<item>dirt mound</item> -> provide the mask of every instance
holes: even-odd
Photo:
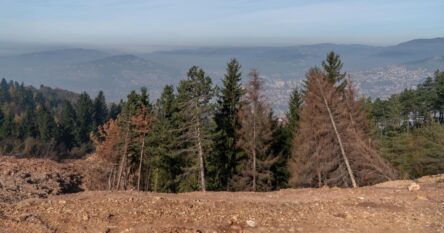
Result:
[[[18,201],[29,198],[45,198],[51,195],[57,195],[70,193],[74,193],[86,190],[95,190],[104,189],[103,185],[107,183],[102,180],[106,178],[106,171],[99,165],[95,163],[88,164],[88,161],[83,160],[60,163],[45,159],[31,159],[0,156],[0,202],[5,202],[9,203]]]
[[[426,176],[413,180],[397,180],[389,181],[374,185],[374,187],[385,188],[407,188],[414,183],[416,183],[423,186],[424,185],[431,185],[444,186],[444,174],[440,174],[436,175]]]
[[[419,178],[416,181],[421,184],[443,184],[444,186],[444,174],[437,174],[439,175],[426,176]]]

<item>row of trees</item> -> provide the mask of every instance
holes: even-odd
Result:
[[[120,115],[100,128],[99,135],[95,140],[99,156],[109,160],[113,165],[109,183],[111,189],[124,189],[132,186],[138,189],[165,192],[180,192],[198,190],[255,191],[267,191],[290,186],[333,186],[354,187],[371,184],[398,177],[399,173],[381,157],[371,137],[373,130],[368,114],[368,103],[363,99],[358,99],[351,81],[345,79],[346,74],[341,72],[342,64],[338,56],[332,52],[322,64],[322,69],[314,68],[309,71],[303,88],[294,90],[290,98],[289,109],[284,120],[276,118],[263,94],[263,84],[258,72],[254,69],[248,74],[249,80],[242,85],[241,65],[234,59],[228,63],[222,87],[217,88],[201,68],[194,66],[188,71],[186,79],[181,81],[176,89],[166,85],[160,98],[152,105],[147,98],[134,92],[130,94]]]
[[[273,113],[262,93],[262,82],[257,71],[251,71],[247,87],[242,88],[240,65],[234,58],[227,64],[227,71],[220,89],[213,85],[211,78],[200,68],[195,66],[189,69],[186,79],[181,81],[176,90],[171,86],[166,86],[156,104],[151,105],[146,95],[132,92],[123,104],[123,110],[116,120],[112,119],[99,129],[98,135],[94,138],[98,155],[110,161],[114,167],[110,177],[110,189],[127,188],[131,186],[140,189],[167,192],[177,192],[199,190],[270,190],[285,186],[288,175],[286,164],[289,155],[284,155],[277,139],[287,142],[275,134],[284,134],[284,130]]]

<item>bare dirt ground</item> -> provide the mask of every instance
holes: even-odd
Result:
[[[0,203],[9,203],[31,198],[45,198],[49,196],[70,193],[74,193],[86,190],[95,190],[106,189],[109,169],[101,162],[93,159],[94,157],[84,160],[74,160],[61,163],[45,159],[33,159],[19,158],[4,156],[0,156]]]
[[[32,195],[28,198],[6,199],[0,203],[0,232],[141,232],[361,232],[444,232],[444,175],[421,178],[415,181],[421,188],[412,192],[407,189],[414,181],[404,180],[387,182],[376,186],[353,189],[326,188],[316,189],[289,189],[266,193],[257,193],[199,192],[179,194],[164,194],[129,191],[123,192],[91,191],[83,184],[79,186],[87,190],[78,193],[66,194],[62,191],[40,196]],[[53,170],[64,178],[66,174],[79,173],[82,180],[87,177],[81,173],[79,165],[61,164],[54,163],[53,166],[62,166]],[[0,174],[6,170],[5,161],[0,160]],[[39,172],[29,171],[31,175],[47,173],[40,168]],[[11,175],[2,175],[0,179],[0,183],[4,184],[5,177]],[[25,161],[16,163],[32,163],[36,160]],[[35,166],[49,161],[39,161]],[[0,193],[6,190],[0,187]]]

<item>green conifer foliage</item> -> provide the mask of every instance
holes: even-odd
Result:
[[[223,80],[223,86],[218,94],[218,96],[214,118],[215,124],[215,145],[213,153],[208,162],[208,170],[210,174],[210,188],[216,190],[229,190],[229,182],[234,172],[239,160],[239,150],[236,146],[238,140],[238,136],[236,133],[240,126],[238,115],[240,107],[240,99],[243,93],[241,78],[240,65],[238,61],[233,59],[227,64],[226,73]]]
[[[84,143],[89,141],[89,135],[90,133],[93,129],[93,113],[94,109],[93,107],[93,103],[89,95],[85,92],[80,95],[80,96],[76,104],[76,111],[78,127],[77,136],[77,141],[80,143]]]
[[[346,73],[342,73],[341,68],[342,70],[343,64],[339,55],[332,51],[327,54],[326,59],[326,60],[322,62],[322,66],[326,74],[326,77],[328,81],[334,84],[337,84],[339,89],[344,89],[347,83],[345,79]]]
[[[95,99],[94,98],[93,107],[93,126],[92,126],[94,131],[97,131],[97,128],[105,123],[108,117],[108,109],[103,91],[99,91],[99,92]]]
[[[211,79],[201,68],[194,66],[189,69],[187,75],[187,79],[181,81],[178,87],[178,95],[177,99],[178,103],[180,122],[178,129],[180,131],[179,142],[182,147],[181,155],[185,157],[187,163],[182,165],[186,168],[179,186],[180,191],[187,191],[198,190],[206,191],[206,175],[205,162],[211,150],[212,138],[211,131],[212,117],[212,106],[210,102],[213,97],[214,91]]]

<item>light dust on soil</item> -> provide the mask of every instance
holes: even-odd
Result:
[[[421,189],[409,192],[408,187],[413,181],[392,181],[370,187],[351,189],[328,188],[312,189],[288,189],[274,192],[262,193],[199,192],[176,194],[147,193],[132,191],[113,192],[103,191],[94,191],[85,184],[78,185],[85,191],[67,194],[53,186],[51,193],[42,195],[29,194],[28,198],[5,198],[0,204],[0,232],[163,232],[361,232],[444,232],[444,175],[426,177],[416,180]],[[5,166],[6,163],[18,164],[18,168],[32,162],[34,167],[42,163],[55,163],[39,170],[25,171],[21,168],[13,176],[21,172],[44,175],[58,173],[62,180],[71,180],[67,174],[80,174],[80,181],[84,182],[86,175],[82,174],[86,164],[61,164],[45,161],[4,159],[0,159],[0,183],[4,184],[6,179],[10,180],[11,173],[5,172],[11,164]],[[29,174],[23,178],[16,178],[19,188],[14,192],[23,193],[39,191],[35,184],[46,180],[31,179],[33,184],[25,184]],[[0,187],[1,193],[14,191],[4,191],[8,186],[4,185]],[[90,177],[89,184],[99,182]],[[49,186],[44,181],[40,186]],[[98,172],[98,168],[92,170]]]

